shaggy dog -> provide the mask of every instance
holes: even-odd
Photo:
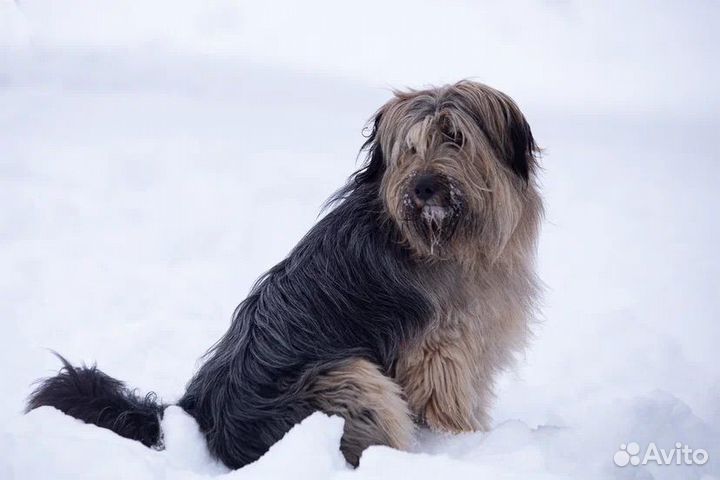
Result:
[[[212,453],[230,468],[239,468],[259,458],[294,425],[317,410],[345,418],[341,449],[348,462],[356,466],[365,447],[384,444],[401,450],[410,447],[416,423],[441,431],[458,432],[488,429],[493,378],[525,343],[539,288],[533,266],[542,206],[536,183],[537,149],[526,120],[511,98],[487,86],[466,80],[456,84],[419,91],[399,92],[377,112],[366,144],[367,162],[331,200],[332,209],[309,232],[284,260],[261,277],[234,313],[229,330],[209,352],[178,405],[196,419]],[[51,405],[70,415],[153,447],[163,444],[160,423],[164,407],[152,395],[142,398],[94,367],[75,368],[63,360],[64,367],[57,376],[43,381],[30,397],[28,409]]]

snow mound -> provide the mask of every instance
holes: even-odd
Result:
[[[166,450],[156,451],[97,427],[85,424],[49,407],[40,408],[13,422],[0,439],[5,460],[0,472],[13,479],[136,479],[140,480],[225,478],[229,480],[266,479],[388,479],[407,478],[431,480],[446,476],[456,479],[487,479],[518,480],[531,478],[540,480],[629,478],[707,480],[719,477],[720,469],[711,452],[720,451],[720,435],[717,429],[695,416],[688,406],[671,395],[658,391],[651,395],[609,405],[590,416],[584,424],[574,427],[541,426],[533,429],[520,420],[505,421],[487,433],[447,435],[420,430],[414,452],[402,452],[378,445],[365,450],[357,470],[346,464],[339,449],[343,428],[343,419],[315,413],[293,428],[259,460],[237,471],[230,471],[211,457],[194,420],[177,407],[169,407],[163,420]],[[701,446],[712,454],[706,465],[662,465],[652,464],[621,468],[613,464],[612,455],[619,447],[619,438],[645,445],[653,441],[661,448],[672,448],[678,439],[691,446]]]
[[[228,472],[227,468],[211,456],[204,438],[195,420],[183,410],[176,406],[170,406],[165,410],[161,425],[161,429],[165,448],[164,453],[168,463],[173,469],[190,471],[194,473],[211,475]]]
[[[259,460],[238,471],[231,471],[210,457],[204,440],[194,420],[178,407],[169,407],[162,423],[166,450],[158,451],[147,448],[137,442],[120,437],[108,430],[85,424],[50,407],[42,407],[15,421],[0,438],[3,461],[0,465],[0,473],[8,473],[1,478],[16,479],[53,479],[57,480],[98,479],[130,479],[139,480],[220,478],[235,479],[308,479],[331,478],[335,474],[349,469],[339,449],[344,420],[319,413],[315,413],[293,428]]]

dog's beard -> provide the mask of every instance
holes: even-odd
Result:
[[[447,252],[452,241],[457,233],[464,212],[461,190],[452,182],[448,182],[447,194],[437,202],[431,202],[418,206],[413,200],[408,188],[403,197],[403,206],[406,231],[411,236],[408,240],[423,252],[432,256],[441,256]]]

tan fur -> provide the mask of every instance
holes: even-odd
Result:
[[[540,285],[534,273],[534,260],[542,206],[533,174],[526,183],[502,160],[511,154],[509,133],[512,122],[525,121],[519,110],[509,97],[484,85],[471,82],[462,82],[437,89],[400,93],[381,109],[378,134],[388,167],[381,188],[389,215],[400,227],[404,239],[419,258],[427,260],[429,273],[424,289],[434,301],[435,319],[421,334],[407,342],[400,352],[395,374],[407,397],[409,406],[418,419],[434,429],[455,432],[489,429],[489,409],[493,394],[493,382],[497,373],[508,366],[526,343]],[[422,236],[405,217],[408,185],[416,173],[428,171],[445,175],[457,182],[470,217],[448,241]],[[535,168],[534,152],[530,152],[527,161]],[[438,105],[429,113],[425,105]]]
[[[400,449],[408,449],[413,438],[414,426],[409,409],[398,384],[388,377],[382,374],[376,365],[364,359],[349,359],[341,362],[331,370],[317,377],[309,389],[317,407],[326,413],[341,415],[345,420],[344,434],[341,443],[341,449],[349,463],[357,466],[362,451],[370,445],[385,445]]]
[[[515,353],[523,350],[529,335],[529,323],[539,288],[530,264],[524,265],[503,258],[485,271],[457,272],[461,279],[455,278],[452,302],[436,298],[436,315],[433,323],[421,334],[402,347],[396,368],[396,379],[402,386],[411,409],[418,419],[433,429],[454,432],[486,430],[490,427],[489,409],[493,398],[493,382],[497,373],[511,364]]]

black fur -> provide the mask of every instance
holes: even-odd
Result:
[[[295,424],[317,409],[305,388],[312,379],[348,357],[369,359],[387,373],[392,371],[400,342],[419,329],[430,316],[430,307],[416,280],[428,274],[429,265],[416,263],[402,245],[394,223],[386,219],[378,191],[384,163],[373,132],[369,138],[369,161],[334,198],[335,208],[316,224],[287,257],[263,276],[236,310],[229,331],[207,354],[204,364],[190,382],[178,405],[195,418],[206,437],[210,451],[231,468],[238,468],[260,457]],[[73,416],[151,445],[159,439],[159,417],[162,407],[153,403],[151,398],[137,399],[123,385],[94,368],[75,369],[65,362],[65,369],[61,374],[42,383],[31,397],[28,409],[49,404]]]
[[[43,406],[52,406],[78,419],[109,429],[126,438],[137,440],[149,447],[159,445],[161,441],[160,421],[164,408],[157,403],[155,394],[151,393],[143,397],[138,396],[121,382],[105,374],[94,366],[74,368],[65,358],[56,354],[64,366],[57,376],[42,381],[36,390],[32,393],[28,402],[27,411]]]
[[[178,404],[196,418],[207,438],[210,450],[232,468],[239,467],[258,458],[293,425],[317,408],[303,390],[308,378],[348,357],[365,358],[379,365],[387,372],[391,370],[401,341],[414,331],[429,316],[430,308],[427,301],[410,279],[414,278],[413,263],[407,252],[401,248],[391,223],[383,221],[377,185],[362,183],[338,206],[314,227],[285,260],[268,272],[256,285],[247,299],[238,307],[230,330],[216,346]]]
[[[512,170],[520,177],[527,182],[529,179],[531,170],[534,168],[535,156],[538,150],[529,125],[522,115],[511,114],[510,131],[510,148],[508,149],[511,153],[509,159],[509,163]]]

